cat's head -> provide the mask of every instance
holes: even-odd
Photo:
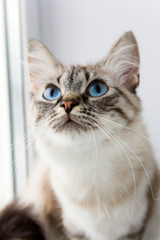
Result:
[[[65,66],[61,65],[44,45],[38,41],[30,41],[28,56],[30,79],[31,107],[32,125],[34,126],[37,136],[45,139],[49,142],[62,142],[66,145],[66,141],[72,142],[73,144],[77,141],[84,141],[88,135],[95,135],[109,137],[112,132],[119,130],[133,122],[140,111],[140,102],[136,94],[136,89],[139,83],[139,55],[137,43],[133,33],[127,32],[121,36],[117,42],[113,46],[106,57],[101,61],[95,65],[77,66]]]

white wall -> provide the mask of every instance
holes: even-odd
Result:
[[[143,101],[144,115],[155,151],[156,157],[160,162],[160,148],[159,144],[160,140],[160,109],[159,105],[160,101],[160,30],[160,0],[72,0],[26,0],[28,20],[28,35],[30,39],[36,38],[41,40],[56,56],[62,63],[69,64],[79,63],[84,64],[90,61],[95,61],[103,57],[114,41],[125,31],[132,30],[136,35],[139,45],[141,57],[141,84],[139,90],[139,94]]]

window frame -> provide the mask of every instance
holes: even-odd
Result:
[[[1,163],[3,175],[1,184],[5,183],[6,186],[1,193],[4,197],[3,201],[0,205],[1,206],[10,201],[14,196],[18,196],[23,191],[28,173],[28,154],[27,143],[28,141],[27,136],[26,99],[26,80],[23,62],[24,62],[24,46],[21,21],[21,8],[19,0],[9,1],[11,0],[3,0],[0,6],[1,12],[1,24],[0,35],[3,41],[0,41],[1,49],[3,49],[1,56],[1,67],[2,71],[1,82],[1,92],[5,93],[0,95],[0,115],[2,119],[1,128],[0,142],[4,142],[1,146],[3,151]]]

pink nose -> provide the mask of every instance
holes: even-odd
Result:
[[[69,114],[72,110],[74,107],[78,105],[78,103],[71,101],[62,101],[61,106],[62,107],[64,107],[65,111]]]
[[[71,101],[64,101],[63,103],[65,110],[70,109],[72,104],[74,103]]]

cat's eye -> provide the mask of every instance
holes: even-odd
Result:
[[[98,97],[103,95],[107,92],[108,88],[107,88],[106,84],[99,80],[96,80],[92,82],[89,86],[87,90],[87,92],[90,96],[94,97]]]
[[[60,92],[59,88],[54,85],[49,85],[51,86],[48,86],[44,92],[43,97],[47,100],[51,100],[49,101],[54,100],[55,100],[59,98],[61,96],[61,92]]]

